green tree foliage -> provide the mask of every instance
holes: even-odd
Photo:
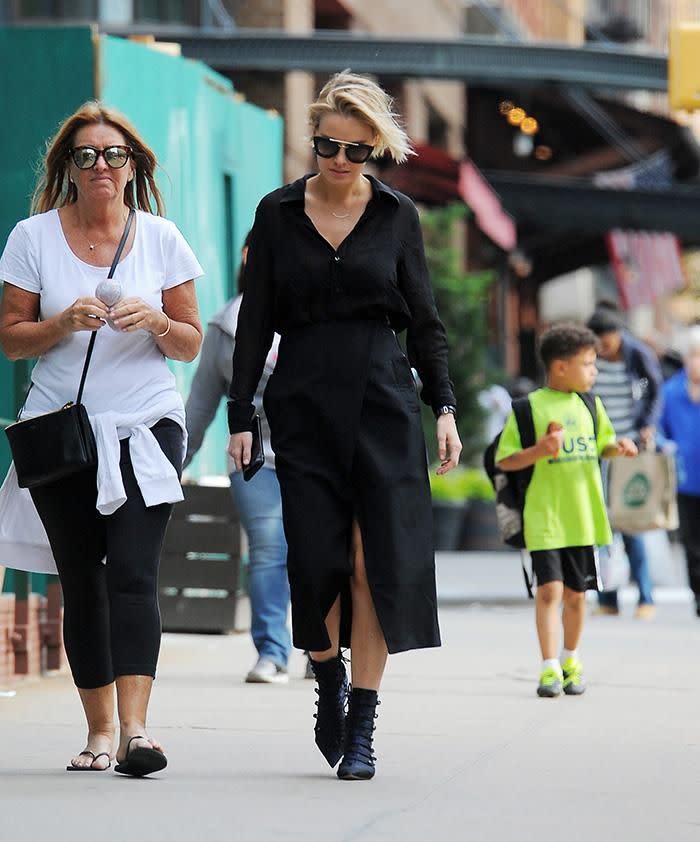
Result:
[[[490,382],[486,373],[487,359],[486,353],[488,326],[487,312],[488,294],[497,274],[492,270],[477,272],[465,272],[462,267],[462,255],[460,249],[455,247],[456,238],[467,215],[467,210],[461,203],[427,211],[421,217],[427,257],[439,313],[446,327],[450,349],[449,368],[454,385],[458,406],[458,428],[464,446],[463,459],[464,463],[479,462],[485,444],[483,437],[484,413],[478,402],[478,394]],[[436,458],[434,422],[429,412],[425,416],[426,428],[431,431],[427,436],[431,458]]]

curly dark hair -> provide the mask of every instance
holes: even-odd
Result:
[[[539,355],[547,371],[555,360],[567,360],[576,355],[582,350],[590,348],[598,349],[598,338],[589,328],[577,323],[566,323],[553,326],[546,330],[539,339]]]

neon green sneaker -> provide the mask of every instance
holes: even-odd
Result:
[[[553,698],[559,696],[562,692],[564,676],[561,669],[548,667],[541,673],[539,685],[537,689],[537,696],[544,698]]]
[[[582,695],[586,689],[583,673],[582,663],[577,659],[571,657],[562,665],[563,677],[563,689],[565,694],[570,695]]]

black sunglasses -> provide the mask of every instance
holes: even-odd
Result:
[[[374,146],[367,144],[340,141],[332,138],[320,136],[313,136],[313,146],[316,154],[323,158],[331,159],[337,156],[341,148],[344,149],[346,158],[353,164],[362,164],[366,162],[372,153]]]
[[[70,150],[70,154],[74,163],[79,169],[84,170],[89,169],[95,166],[101,154],[106,164],[111,168],[116,169],[124,167],[128,161],[132,153],[131,147],[119,145],[115,145],[100,149],[90,146],[82,146],[76,147]]]

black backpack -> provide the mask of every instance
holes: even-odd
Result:
[[[534,466],[515,471],[502,471],[496,464],[495,457],[501,437],[500,432],[484,451],[484,468],[496,492],[496,513],[498,525],[502,540],[508,545],[517,549],[525,549],[524,528],[524,510],[526,493],[534,471]],[[532,447],[537,443],[531,406],[528,396],[513,401],[512,408],[518,428],[522,449]],[[597,440],[598,430],[597,408],[593,393],[577,393],[588,409],[593,420],[594,434]],[[529,596],[532,596],[531,585],[527,572],[523,567]]]

